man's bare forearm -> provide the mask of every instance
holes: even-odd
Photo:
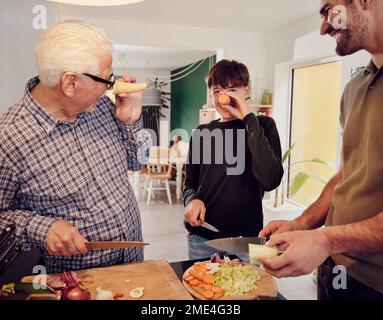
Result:
[[[377,253],[383,253],[383,243],[382,239],[383,229],[383,211],[374,217],[367,220],[345,225],[328,227],[319,230],[321,231],[327,240],[330,254],[357,253],[366,253],[370,254]]]
[[[313,229],[320,227],[324,224],[329,210],[331,205],[332,201],[333,192],[335,187],[342,177],[342,171],[339,171],[326,185],[318,199],[305,210],[302,215],[297,218],[296,221],[303,225],[306,230]]]

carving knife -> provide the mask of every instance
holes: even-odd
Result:
[[[228,238],[223,238],[212,240],[206,241],[205,243],[210,246],[216,249],[233,253],[248,253],[248,245],[249,243],[253,244],[264,245],[267,240],[266,238],[252,237],[232,237]]]

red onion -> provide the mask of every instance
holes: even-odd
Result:
[[[65,300],[90,300],[91,298],[90,294],[88,291],[84,290],[79,287],[74,287],[72,288],[67,288],[62,291],[62,299]]]
[[[63,272],[61,276],[61,280],[65,283],[67,287],[71,288],[72,287],[76,287],[79,281],[77,274],[73,272]]]
[[[219,254],[217,253],[215,253],[215,254],[211,256],[211,263],[219,263],[221,259],[220,258]]]
[[[75,272],[71,271],[69,272],[64,272],[59,276],[51,278],[48,282],[49,287],[56,291],[61,291],[61,299],[66,300],[90,300],[91,298],[90,292],[87,289],[83,284],[78,276]]]
[[[66,283],[61,279],[61,276],[55,276],[53,277],[48,279],[47,282],[47,286],[50,288],[54,291],[61,290],[67,287]]]

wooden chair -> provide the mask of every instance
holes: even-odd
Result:
[[[154,199],[154,191],[161,190],[166,190],[167,195],[170,206],[172,202],[169,184],[169,180],[171,177],[171,171],[172,167],[169,158],[169,148],[159,147],[152,147],[150,150],[149,158],[145,172],[144,170],[140,173],[145,177],[144,186],[144,198],[146,190],[148,192],[147,199],[147,206],[150,202],[152,196]],[[162,182],[164,186],[161,186]]]

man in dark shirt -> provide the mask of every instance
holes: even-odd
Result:
[[[210,239],[225,237],[248,236],[257,236],[263,225],[262,200],[265,191],[271,191],[279,185],[283,175],[283,168],[281,162],[281,150],[279,137],[275,123],[270,117],[257,117],[254,113],[250,112],[246,101],[249,96],[249,73],[245,65],[234,61],[222,60],[213,67],[209,72],[207,80],[212,102],[222,118],[205,125],[199,126],[193,133],[190,145],[183,197],[185,208],[185,225],[188,232],[188,239],[189,257],[193,259],[208,257],[216,251],[203,243]],[[216,233],[201,226],[204,220],[217,228],[220,232]],[[231,101],[226,104],[219,103],[219,97],[224,94],[228,95]]]

